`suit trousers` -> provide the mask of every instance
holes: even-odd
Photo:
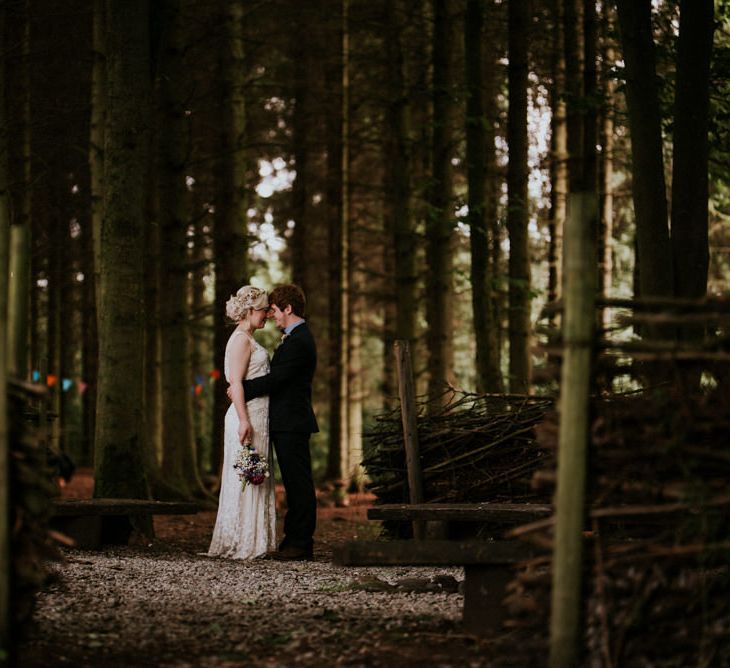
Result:
[[[316,497],[312,475],[310,447],[309,446],[310,434],[303,432],[286,432],[281,431],[270,433],[286,493],[287,511],[284,522],[284,539],[281,545],[310,550],[313,545],[313,536],[316,526]]]

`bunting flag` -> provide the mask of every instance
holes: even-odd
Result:
[[[63,392],[69,392],[75,385],[79,395],[83,395],[87,390],[89,386],[87,382],[80,378],[61,378],[53,373],[46,376],[46,385],[50,388],[56,387],[59,383]],[[205,374],[196,374],[190,391],[196,396],[201,395],[205,390]],[[220,370],[214,368],[209,371],[208,375],[211,382],[217,381],[221,376]],[[40,382],[41,378],[41,372],[34,369],[31,373],[31,378],[33,382]]]

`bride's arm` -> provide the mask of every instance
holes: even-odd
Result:
[[[238,438],[242,444],[251,440],[251,427],[247,411],[243,383],[249,364],[251,352],[251,344],[246,336],[238,336],[231,342],[230,361],[230,388],[232,401],[235,407],[239,420]]]

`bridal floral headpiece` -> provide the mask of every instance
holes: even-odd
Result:
[[[232,320],[236,322],[244,318],[247,312],[252,309],[258,310],[268,308],[269,305],[267,292],[254,286],[247,285],[242,287],[237,291],[236,295],[232,295],[226,303],[226,315]]]

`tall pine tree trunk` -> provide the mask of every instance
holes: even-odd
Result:
[[[453,230],[454,224],[452,208],[452,144],[453,102],[451,93],[453,48],[453,28],[447,0],[433,0],[434,24],[432,55],[433,63],[433,126],[431,162],[431,185],[428,199],[429,207],[426,220],[426,254],[428,269],[426,276],[426,310],[429,384],[428,389],[429,399],[433,401],[444,395],[447,385],[452,378],[453,360]]]
[[[335,33],[339,36],[335,43],[336,53],[329,77],[332,100],[327,119],[327,196],[330,264],[329,283],[330,304],[329,355],[330,406],[330,439],[328,453],[327,475],[332,478],[345,479],[350,471],[349,423],[350,417],[348,381],[350,328],[350,301],[349,204],[349,0],[341,0],[341,11],[335,18],[339,23]]]
[[[633,200],[636,223],[638,282],[641,297],[671,296],[673,292],[673,273],[671,247],[668,224],[660,112],[655,61],[655,51],[651,22],[651,0],[617,0],[618,14],[625,66],[627,102],[632,151]]]
[[[160,370],[162,401],[162,471],[166,482],[186,493],[202,491],[202,483],[199,479],[192,416],[192,407],[187,274],[187,214],[185,204],[185,170],[188,153],[188,124],[185,117],[186,81],[183,65],[181,0],[165,0],[163,7],[163,38],[160,61],[159,187],[160,265],[162,269],[159,276]]]
[[[612,254],[613,224],[614,127],[615,105],[614,101],[615,87],[610,71],[615,63],[615,54],[611,38],[610,11],[608,5],[603,6],[601,20],[601,37],[602,49],[600,82],[602,103],[599,123],[601,152],[598,165],[599,179],[599,197],[598,201],[599,211],[598,259],[600,276],[599,285],[600,294],[607,296],[611,294],[613,265]],[[604,309],[604,317],[608,318],[608,312]]]
[[[87,290],[86,299],[89,305],[85,311],[86,323],[84,329],[85,335],[84,378],[87,385],[84,395],[84,404],[88,437],[93,451],[98,387],[98,331],[100,282],[101,232],[103,216],[103,206],[104,132],[106,109],[105,6],[105,0],[94,0],[92,22],[93,57],[91,87],[91,105],[89,151],[90,192],[91,216],[91,230],[89,243],[90,249],[90,271],[86,278]]]
[[[393,300],[386,300],[385,326],[387,334],[384,339],[385,394],[388,399],[397,395],[392,359],[394,339],[404,339],[414,343],[417,306],[416,295],[416,239],[411,208],[411,163],[412,145],[410,135],[410,100],[406,80],[403,47],[406,16],[403,1],[387,2],[387,48],[389,100],[387,109],[385,190],[386,204],[385,212],[387,233],[393,243],[384,244],[387,265],[386,278],[394,281]]]
[[[28,375],[28,319],[31,267],[30,251],[31,237],[30,229],[31,179],[31,146],[29,48],[30,32],[27,1],[22,4],[16,24],[21,34],[22,47],[16,75],[20,93],[19,98],[16,136],[19,138],[18,165],[21,176],[21,183],[14,208],[17,213],[13,218],[10,233],[8,314],[7,313],[8,341],[8,373],[22,379],[26,379]]]
[[[1,53],[0,58],[0,324],[0,387],[0,649],[6,657],[11,654],[12,630],[11,601],[11,537],[12,533],[10,523],[11,512],[9,492],[10,488],[7,389],[8,358],[7,353],[7,330],[5,325],[7,321],[8,299],[10,219],[9,168],[9,125],[7,113],[7,105],[6,53]],[[6,5],[0,7],[0,38],[5,44],[6,36]]]
[[[563,36],[565,56],[565,83],[567,146],[568,192],[573,193],[584,190],[584,144],[585,138],[584,127],[585,109],[584,86],[584,59],[585,55],[583,37],[584,26],[582,18],[583,0],[562,0],[564,9],[563,16]]]
[[[294,106],[292,113],[292,146],[295,163],[296,174],[292,187],[292,217],[295,223],[290,242],[292,257],[292,281],[303,289],[305,295],[309,293],[308,272],[310,261],[306,250],[311,242],[311,232],[309,228],[310,204],[313,191],[312,177],[313,163],[312,147],[313,137],[312,82],[309,75],[312,70],[310,34],[312,27],[308,20],[312,8],[298,6],[298,16],[303,31],[292,40],[292,63],[295,71]]]
[[[551,50],[552,85],[550,91],[551,117],[551,146],[550,169],[551,192],[550,197],[550,209],[548,221],[549,232],[548,267],[548,301],[556,301],[562,294],[562,258],[563,230],[565,225],[568,189],[568,170],[567,163],[568,155],[566,105],[565,97],[566,61],[565,55],[563,14],[564,0],[553,0],[552,6],[555,24],[552,33],[553,38]]]
[[[144,322],[142,285],[143,281],[144,201],[150,107],[149,7],[147,0],[130,0],[122,4],[111,0],[106,5],[107,65],[107,119],[105,139],[104,182],[104,216],[101,241],[102,253],[100,267],[101,290],[100,301],[104,306],[99,328],[100,342],[99,386],[95,451],[95,497],[147,498],[148,488],[143,463],[144,434],[143,423]]]
[[[528,50],[530,11],[530,2],[509,2],[509,55],[508,78],[509,100],[507,140],[509,148],[508,181],[508,203],[507,222],[510,244],[509,267],[509,357],[510,391],[514,393],[528,393],[530,384],[530,352],[529,347],[530,315],[530,269],[528,227],[529,215],[527,192],[528,178],[527,154],[528,150],[527,124]]]
[[[242,24],[243,9],[240,3],[229,0],[220,0],[225,27],[225,36],[220,68],[221,81],[220,126],[216,175],[218,193],[215,202],[214,243],[215,275],[214,328],[214,367],[221,376],[214,387],[213,436],[212,440],[213,470],[218,473],[222,465],[224,417],[230,403],[226,395],[226,384],[223,374],[225,348],[229,334],[229,329],[225,319],[225,303],[248,279],[248,246],[245,229],[242,222],[246,220],[245,175],[245,106],[243,92],[246,76],[243,60]]]
[[[464,37],[467,101],[466,124],[466,140],[468,195],[468,219],[470,231],[472,305],[476,350],[477,390],[483,392],[501,390],[501,377],[494,349],[496,343],[493,301],[493,279],[489,263],[490,238],[487,217],[487,186],[492,187],[492,182],[487,183],[487,144],[490,139],[492,147],[494,142],[493,131],[488,136],[487,127],[493,120],[484,114],[484,79],[482,73],[483,56],[481,47],[483,36],[482,32],[483,16],[481,0],[468,0],[464,20]]]
[[[597,65],[597,28],[596,5],[595,0],[583,0],[583,99],[581,105],[583,109],[583,191],[596,193],[598,184],[597,175],[598,110]]]
[[[680,20],[677,57],[677,72],[674,117],[674,138],[671,225],[671,240],[673,253],[675,297],[698,298],[706,295],[709,257],[708,240],[708,151],[710,68],[714,28],[714,0],[681,0],[680,5]]]

